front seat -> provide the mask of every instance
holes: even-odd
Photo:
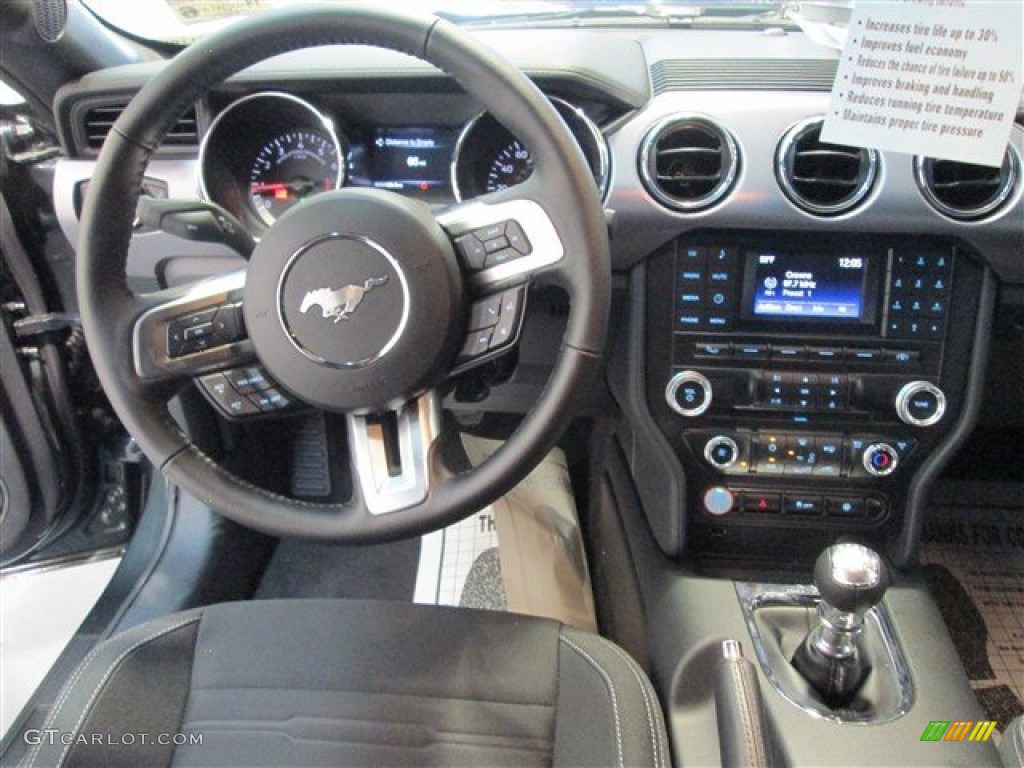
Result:
[[[123,766],[474,765],[548,765],[667,766],[669,755],[662,715],[653,688],[636,662],[608,640],[547,620],[504,613],[380,602],[328,600],[273,600],[222,604],[171,615],[127,630],[96,646],[75,671],[51,710],[43,734],[24,764],[34,766]]]

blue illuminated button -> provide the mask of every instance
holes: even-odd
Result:
[[[824,508],[822,497],[813,495],[793,495],[788,494],[785,496],[784,509],[786,514],[813,516],[818,516],[823,514]]]
[[[853,518],[861,518],[865,516],[866,508],[865,499],[857,497],[827,497],[827,512],[829,516]]]

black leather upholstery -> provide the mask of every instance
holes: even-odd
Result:
[[[665,766],[670,762],[661,711],[649,681],[622,650],[595,635],[572,630],[554,622],[502,613],[360,601],[292,600],[224,604],[177,614],[136,627],[97,646],[78,668],[56,702],[45,727],[69,736],[43,741],[26,758],[25,765],[122,766],[169,765],[554,765]],[[184,744],[161,744],[161,734],[180,734]]]

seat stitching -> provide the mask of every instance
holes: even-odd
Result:
[[[624,661],[636,680],[640,688],[644,701],[655,765],[661,768],[665,768],[666,764],[661,748],[661,743],[656,734],[660,730],[656,727],[653,715],[649,688],[649,684],[639,673],[639,667],[634,660],[614,643],[610,642],[606,644]]]
[[[120,663],[131,653],[144,644],[170,633],[182,627],[199,621],[201,617],[195,616],[177,623],[169,627],[161,628],[134,642],[114,659],[108,666],[106,671],[101,679],[94,689],[72,731],[72,737],[62,752],[57,762],[58,767],[63,764],[96,698]]]
[[[56,719],[74,688],[75,684],[95,657],[108,646],[108,642],[98,642],[80,663],[69,680],[66,684],[53,708],[48,716],[44,725],[44,729],[50,729],[55,724]],[[42,743],[36,745],[26,756],[21,765],[31,766],[34,762],[42,748]]]
[[[620,768],[624,768],[623,746],[621,732],[621,727],[618,708],[616,692],[611,678],[600,664],[584,650],[562,634],[558,639],[583,658],[601,676],[610,695],[612,707],[617,749],[617,764]]]

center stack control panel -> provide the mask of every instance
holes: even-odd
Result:
[[[797,541],[813,548],[846,533],[881,539],[900,525],[911,478],[951,429],[963,406],[983,270],[951,242],[936,239],[841,236],[814,238],[731,233],[727,236],[695,235],[681,238],[649,260],[647,298],[647,399],[651,412],[682,466],[687,483],[686,546],[724,552],[771,550]]]

